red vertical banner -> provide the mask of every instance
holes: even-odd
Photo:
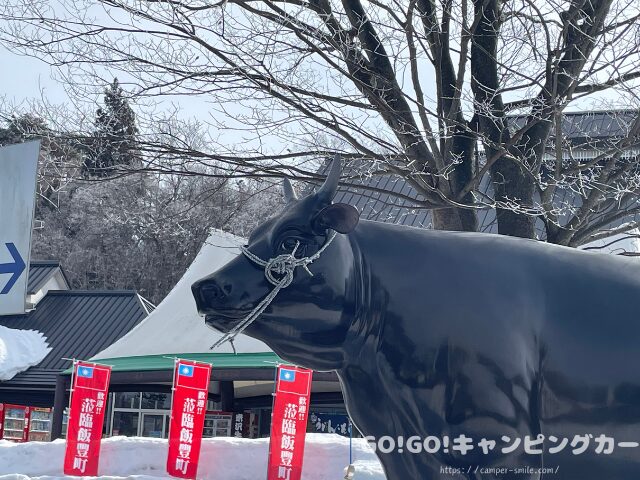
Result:
[[[64,465],[64,474],[78,476],[97,476],[99,463],[100,447],[110,377],[111,367],[87,362],[75,362],[74,369],[74,377],[71,395],[71,402],[68,420],[66,447]]]
[[[267,480],[300,480],[302,476],[302,467],[312,378],[312,371],[302,368],[290,366],[279,366],[277,372],[277,378],[275,398],[272,417]]]
[[[0,439],[4,438],[3,437],[4,419],[4,404],[2,403],[0,403]]]
[[[167,472],[174,477],[189,479],[196,479],[202,438],[211,370],[211,365],[198,362],[178,359],[175,366],[173,388],[172,406],[167,464]]]

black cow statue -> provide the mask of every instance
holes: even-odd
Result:
[[[640,265],[634,260],[491,234],[442,232],[359,220],[355,208],[333,201],[340,175],[339,159],[335,159],[324,185],[315,193],[299,200],[285,181],[286,206],[281,214],[256,228],[243,254],[192,287],[198,308],[207,324],[223,332],[243,332],[266,343],[284,360],[318,371],[337,371],[350,417],[363,435],[379,438],[403,436],[403,447],[378,455],[388,479],[515,479],[628,480],[640,478],[640,332]],[[405,444],[414,436],[428,440],[421,453]]]

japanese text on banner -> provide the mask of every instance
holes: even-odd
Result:
[[[171,418],[169,438],[169,447],[167,463],[167,471],[170,475],[181,478],[196,479],[207,402],[211,365],[185,360],[178,360],[175,367]]]
[[[85,362],[76,362],[74,370],[74,377],[67,431],[67,440],[64,464],[64,471],[65,475],[97,476],[100,451],[100,445],[109,383],[110,379],[111,367]]]
[[[288,366],[279,366],[277,374],[276,391],[273,410],[269,451],[268,480],[300,480],[302,476],[302,468],[304,449],[312,376],[312,370]]]

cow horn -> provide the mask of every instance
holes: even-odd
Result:
[[[323,184],[317,192],[317,197],[326,202],[331,202],[337,190],[341,172],[341,158],[339,154],[336,154],[333,160],[328,174]]]
[[[283,181],[283,186],[285,203],[289,203],[298,199],[293,188],[288,178],[284,178]]]

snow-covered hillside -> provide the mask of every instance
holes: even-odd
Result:
[[[265,478],[268,450],[268,439],[211,438],[203,440],[197,479],[226,480],[253,480]],[[111,437],[103,440],[99,472],[103,478],[136,476],[136,480],[147,480],[169,477],[165,472],[168,440],[145,438]],[[19,480],[33,478],[40,480],[51,480],[63,478],[62,471],[65,443],[64,439],[48,443],[36,442],[17,444],[0,439],[0,480]],[[303,471],[303,480],[341,480],[344,476],[344,469],[349,461],[349,439],[333,434],[307,434]],[[357,480],[386,480],[381,467],[374,453],[363,439],[353,439],[353,454]]]

